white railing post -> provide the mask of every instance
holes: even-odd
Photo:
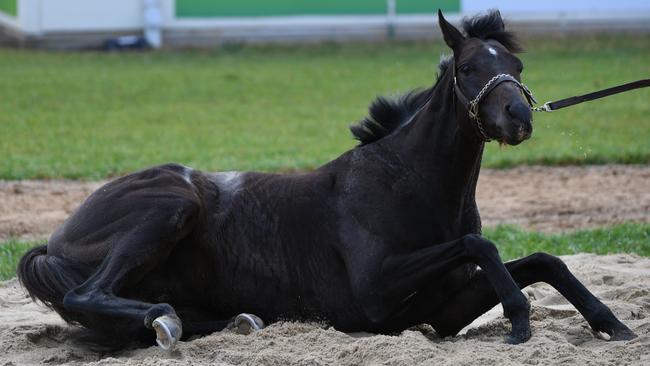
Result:
[[[162,35],[163,17],[159,0],[144,0],[144,36],[148,45],[153,48],[158,48],[162,47]]]
[[[393,39],[395,36],[395,31],[396,9],[396,0],[387,0],[387,35],[389,39]]]

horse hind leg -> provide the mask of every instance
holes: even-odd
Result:
[[[153,270],[168,263],[167,259],[172,250],[181,240],[187,230],[178,229],[185,226],[186,217],[192,213],[181,214],[167,215],[159,213],[146,215],[147,220],[119,237],[98,269],[84,283],[68,292],[63,299],[63,305],[66,310],[82,314],[93,323],[87,322],[88,326],[104,332],[108,332],[115,337],[124,337],[130,334],[151,334],[142,331],[149,329],[154,331],[157,344],[164,350],[172,350],[183,335],[184,330],[189,335],[210,333],[221,330],[233,322],[240,329],[259,329],[264,326],[260,319],[251,315],[241,316],[228,320],[215,320],[208,317],[193,319],[192,315],[183,309],[177,314],[175,309],[168,303],[151,303],[120,296],[121,293],[133,298],[154,298],[143,294],[152,292],[151,288],[140,288],[149,284],[145,279]],[[167,272],[179,271],[183,268],[165,268]],[[158,286],[154,286],[153,292],[157,291]],[[187,317],[188,322],[180,322]],[[169,298],[175,298],[173,292]],[[175,222],[180,218],[183,222]]]
[[[47,244],[30,250],[22,257],[17,269],[18,278],[21,284],[27,291],[33,300],[39,300],[44,304],[54,310],[67,322],[84,326],[88,331],[75,331],[70,335],[80,342],[97,351],[112,351],[121,349],[130,344],[134,340],[141,339],[139,327],[133,325],[133,321],[118,316],[113,317],[84,310],[83,306],[64,306],[66,295],[69,299],[70,293],[84,284],[96,272],[97,268],[70,258],[63,258],[49,254]],[[89,298],[92,294],[87,294]]]
[[[105,245],[108,251],[95,271],[81,284],[68,291],[63,298],[62,305],[66,311],[80,315],[80,323],[100,333],[112,333],[116,338],[143,334],[145,329],[155,330],[158,344],[164,349],[172,349],[182,334],[182,324],[173,307],[166,303],[155,303],[147,302],[158,297],[146,297],[149,290],[142,281],[150,272],[166,263],[171,252],[192,230],[200,209],[200,203],[192,191],[167,184],[161,187],[152,184],[132,187],[126,186],[120,195],[129,199],[116,199],[109,205],[102,199],[97,199],[85,208],[90,214],[76,213],[79,220],[76,226],[83,227],[86,232],[109,232]],[[98,215],[97,210],[105,206],[108,211],[100,212],[104,218],[99,225],[84,218]],[[165,268],[166,272],[182,271],[184,268]],[[170,293],[168,297],[174,299],[174,294]],[[74,242],[69,247],[74,248]]]
[[[88,318],[100,320],[86,325],[101,332],[110,332],[117,336],[127,336],[143,326],[156,332],[158,344],[164,349],[172,349],[182,334],[182,324],[171,305],[164,303],[154,304],[143,301],[124,298],[117,295],[124,287],[135,284],[152,268],[166,258],[175,243],[173,229],[171,233],[166,224],[149,220],[147,224],[127,232],[119,238],[99,267],[84,283],[69,291],[63,298],[63,307],[69,311],[83,314]],[[120,335],[115,334],[120,331],[129,333]],[[122,329],[113,328],[120,325]]]

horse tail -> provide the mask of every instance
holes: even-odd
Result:
[[[47,254],[47,244],[30,249],[20,260],[17,270],[17,275],[21,284],[27,291],[33,300],[39,300],[47,306],[55,311],[68,323],[81,325],[85,328],[75,328],[67,335],[74,341],[96,352],[104,353],[117,351],[131,345],[134,340],[138,335],[120,333],[121,337],[115,337],[113,333],[108,332],[113,328],[106,329],[105,319],[67,310],[63,305],[63,298],[68,292],[84,283],[92,274],[96,268],[69,258],[63,258]],[[112,324],[117,328],[117,324]]]
[[[27,291],[33,300],[37,299],[57,312],[66,322],[77,322],[77,316],[63,308],[63,298],[67,292],[85,282],[92,272],[92,267],[76,261],[47,254],[47,244],[30,249],[21,259],[17,268],[17,275],[20,282]]]

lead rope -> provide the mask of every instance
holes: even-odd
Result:
[[[632,90],[640,88],[650,87],[650,79],[642,79],[636,81],[624,84],[581,95],[562,99],[555,101],[549,101],[540,106],[534,107],[533,106],[532,111],[539,112],[550,112],[559,109],[589,101]]]

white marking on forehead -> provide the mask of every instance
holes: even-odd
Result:
[[[497,56],[497,52],[495,48],[491,47],[486,48],[488,49],[489,53],[493,55],[493,56]]]

